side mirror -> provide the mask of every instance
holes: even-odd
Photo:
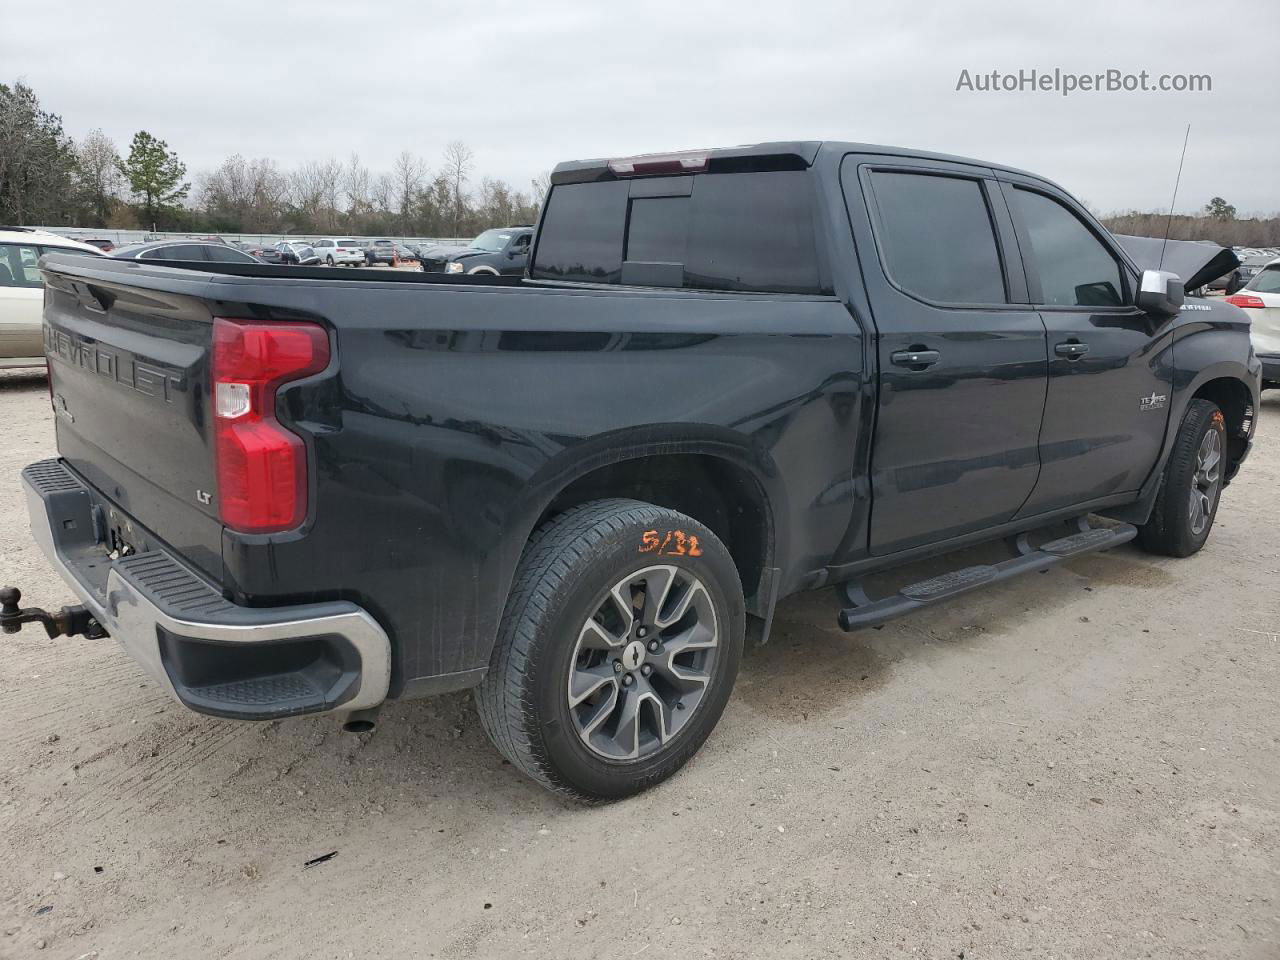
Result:
[[[1184,289],[1182,280],[1178,275],[1167,271],[1144,270],[1140,280],[1136,303],[1137,307],[1150,316],[1159,320],[1166,320],[1176,315],[1182,306],[1184,299]]]

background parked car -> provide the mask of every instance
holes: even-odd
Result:
[[[1276,258],[1262,267],[1242,289],[1227,298],[1227,302],[1241,308],[1249,315],[1252,322],[1250,336],[1254,351],[1263,364],[1263,388],[1280,388],[1280,258]]]
[[[479,235],[467,247],[432,247],[420,262],[423,272],[434,272],[503,275],[519,275],[524,273],[533,234],[532,225],[490,229]]]
[[[1269,255],[1251,255],[1242,258],[1239,270],[1241,277],[1246,284],[1265,268],[1276,257]]]
[[[0,227],[0,368],[41,367],[45,365],[42,335],[43,278],[38,268],[39,257],[47,252],[78,252],[101,257],[102,251],[96,246],[67,239],[50,233],[24,228]]]
[[[128,245],[116,248],[110,255],[115,258],[148,260],[221,262],[234,263],[262,263],[259,259],[229,244],[199,240],[169,239]]]
[[[416,250],[409,246],[401,244],[395,244],[396,253],[399,260],[403,262],[406,261],[415,261],[419,258]]]
[[[278,244],[273,245],[259,244],[241,245],[236,243],[234,247],[266,263],[278,264],[284,262]]]
[[[1228,273],[1210,281],[1205,286],[1206,291],[1220,290],[1229,295],[1234,293],[1244,285],[1246,278],[1242,276],[1242,270],[1238,267]]]
[[[336,238],[330,237],[317,239],[312,245],[321,262],[327,266],[339,266],[344,265],[360,266],[365,264],[366,260],[363,246],[360,241],[348,238]]]
[[[281,241],[274,246],[280,257],[280,262],[287,264],[300,265],[317,265],[320,260],[313,247],[306,243],[295,241]]]
[[[396,256],[396,245],[390,239],[377,239],[369,242],[364,248],[365,262],[371,266],[379,263],[394,264]]]
[[[87,238],[80,242],[96,247],[104,253],[109,252],[115,248],[115,243],[109,239]]]

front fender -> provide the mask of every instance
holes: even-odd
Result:
[[[1240,309],[1219,301],[1211,303],[1209,311],[1190,313],[1186,310],[1175,319],[1174,368],[1170,402],[1170,412],[1160,454],[1142,489],[1141,503],[1153,502],[1176,435],[1191,401],[1204,386],[1215,380],[1232,380],[1240,382],[1248,391],[1253,409],[1257,410],[1261,389],[1261,363],[1254,354],[1249,339],[1249,319]]]

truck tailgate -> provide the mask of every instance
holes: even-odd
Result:
[[[209,287],[207,275],[150,265],[130,272],[117,261],[96,266],[82,258],[49,257],[43,263],[46,276],[44,331],[59,454],[78,474],[112,500],[122,513],[104,519],[109,533],[138,550],[143,546],[129,538],[142,536],[135,523],[153,533],[217,580],[221,577],[221,525],[217,517],[209,374],[212,317],[209,303],[199,295]],[[156,275],[163,276],[165,290],[151,287]]]

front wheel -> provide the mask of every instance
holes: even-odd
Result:
[[[616,499],[590,502],[555,517],[534,534],[518,566],[487,676],[475,694],[482,725],[501,753],[514,765],[547,788],[578,800],[597,801],[629,797],[674,774],[699,749],[722,715],[738,671],[745,624],[744,600],[737,570],[726,548],[708,528],[681,513],[637,501]]]
[[[1189,405],[1174,441],[1173,449],[1166,465],[1161,487],[1149,521],[1139,529],[1139,543],[1148,552],[1177,557],[1186,557],[1200,550],[1208,539],[1220,500],[1226,464],[1226,438],[1225,421],[1220,408],[1210,400],[1194,399]]]

